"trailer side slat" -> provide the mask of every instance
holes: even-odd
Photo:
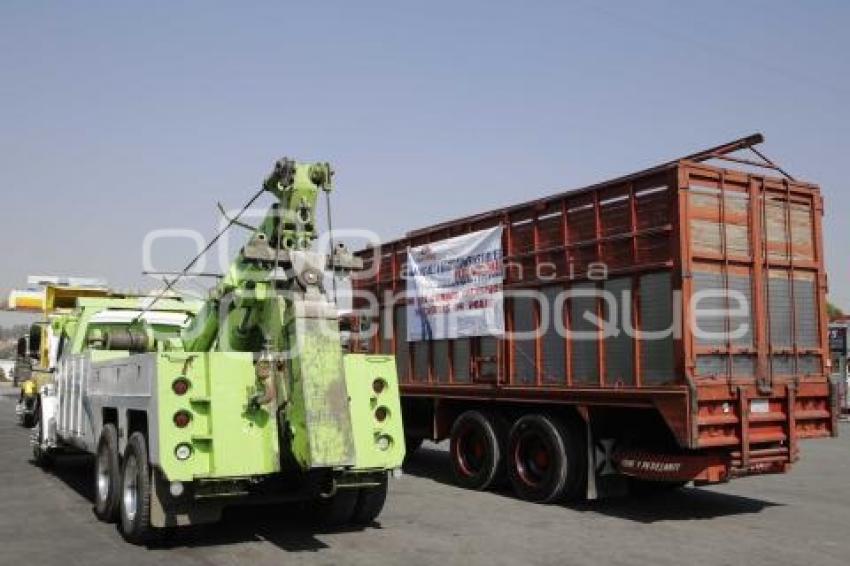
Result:
[[[695,449],[723,446],[736,450],[738,464],[746,468],[750,457],[795,459],[797,439],[831,434],[826,365],[825,290],[820,215],[822,210],[819,189],[812,184],[710,165],[699,160],[684,159],[608,182],[421,230],[387,245],[396,250],[502,224],[506,290],[539,290],[542,298],[514,297],[504,300],[507,330],[531,332],[548,319],[550,325],[534,337],[458,339],[432,344],[425,362],[417,362],[416,345],[397,338],[405,333],[404,318],[396,313],[390,339],[382,341],[397,353],[404,395],[421,397],[624,406],[624,396],[633,395],[637,405],[656,407],[682,446]],[[607,337],[589,318],[609,319],[611,307],[601,299],[577,295],[557,302],[560,291],[602,289],[617,297],[617,334]],[[698,306],[727,307],[727,315],[719,320],[703,317],[692,302],[694,293],[725,291],[732,293]],[[596,340],[579,340],[554,332],[554,322],[569,332],[599,332]],[[393,270],[392,287],[396,293],[405,289],[401,265]],[[599,262],[608,266],[606,278],[595,279],[587,271]],[[376,281],[354,279],[355,288],[370,289]],[[688,323],[693,316],[695,328],[715,332],[710,338],[694,332]],[[677,403],[658,393],[666,388],[677,392]],[[640,333],[663,333],[670,328],[669,336],[650,339]],[[374,249],[358,252],[369,264]],[[626,325],[639,333],[628,337]],[[433,377],[419,380],[417,373]]]

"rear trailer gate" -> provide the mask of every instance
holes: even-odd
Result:
[[[716,482],[735,475],[783,471],[797,458],[797,440],[833,435],[836,415],[830,398],[825,303],[826,280],[821,237],[822,199],[817,185],[767,175],[749,165],[782,171],[767,160],[756,162],[728,155],[762,141],[758,135],[608,182],[414,231],[404,238],[360,251],[365,271],[352,277],[355,292],[377,296],[379,308],[351,341],[352,349],[395,354],[403,396],[445,404],[460,402],[563,404],[599,409],[648,410],[659,414],[696,477]],[[504,335],[408,342],[406,338],[405,267],[408,249],[501,225],[504,267]],[[748,166],[734,171],[705,162],[714,158]],[[367,312],[368,302],[355,297],[354,312]],[[614,301],[589,294],[593,290],[610,291]],[[611,321],[609,333],[592,319]],[[576,339],[568,333],[581,333],[593,339]],[[705,311],[722,308],[722,316]]]

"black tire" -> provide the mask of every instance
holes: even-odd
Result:
[[[424,441],[424,439],[416,437],[405,437],[405,454],[402,465],[405,466],[414,455],[421,447]]]
[[[381,512],[384,506],[386,500],[388,488],[388,479],[387,474],[383,474],[378,487],[360,488],[357,498],[352,517],[352,522],[357,525],[368,525],[374,522]]]
[[[135,432],[130,437],[124,454],[121,477],[120,516],[119,528],[125,540],[133,544],[143,544],[152,538],[153,530],[150,521],[151,487],[152,477],[148,459],[147,443],[144,435],[140,432]]]
[[[549,503],[564,499],[573,500],[581,498],[586,488],[586,458],[584,438],[575,426],[568,426],[559,419],[539,414],[532,414],[521,417],[511,428],[508,445],[508,475],[515,492],[521,498],[532,502]]]
[[[453,424],[450,435],[450,453],[453,473],[457,484],[468,489],[485,490],[498,483],[504,472],[504,429],[500,419],[496,416],[474,410],[470,410],[460,415]]]
[[[97,447],[94,475],[95,501],[94,509],[95,515],[103,522],[113,522],[117,521],[119,514],[121,486],[121,470],[118,449],[118,436],[116,427],[112,424],[108,424],[103,427]]]
[[[351,523],[358,500],[359,490],[355,489],[339,489],[336,494],[328,498],[319,498],[315,503],[315,512],[314,517],[319,526],[330,528],[337,528]]]
[[[410,437],[406,436],[405,441],[406,455],[410,455],[414,453],[420,449],[425,439],[418,437]]]
[[[44,438],[43,419],[39,418],[37,420],[31,436],[33,453],[33,460],[36,465],[45,469],[51,467],[54,463],[54,456],[48,451],[42,448],[42,443]]]

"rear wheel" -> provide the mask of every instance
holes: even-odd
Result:
[[[331,497],[318,499],[315,504],[315,518],[317,523],[325,527],[329,527],[334,528],[343,526],[351,522],[358,502],[359,489],[340,489]]]
[[[576,430],[557,419],[546,415],[532,414],[521,417],[514,425],[509,436],[508,457],[508,474],[512,485],[518,496],[525,500],[543,503],[549,503],[561,499],[579,499],[585,489],[586,477],[586,457],[581,435]]]
[[[44,429],[44,419],[39,418],[31,434],[31,438],[33,453],[33,459],[36,465],[46,468],[52,465],[54,461],[53,454],[45,447],[45,438],[46,432]]]
[[[352,522],[359,525],[367,525],[373,522],[380,514],[384,506],[386,500],[388,488],[388,481],[387,474],[383,474],[378,486],[360,489],[357,498],[353,514]]]
[[[146,440],[143,434],[138,431],[131,435],[125,452],[122,470],[120,512],[120,524],[121,532],[125,540],[134,544],[142,544],[150,539],[153,531],[150,521],[151,488],[152,478],[148,461]]]
[[[121,472],[118,451],[118,437],[115,425],[108,424],[103,427],[98,444],[95,465],[95,514],[101,520],[107,522],[116,522],[119,513],[121,486]]]
[[[472,410],[461,414],[453,424],[450,436],[450,450],[452,466],[456,482],[463,487],[480,490],[485,490],[496,483],[504,469],[503,458],[503,434],[497,417],[478,411]]]

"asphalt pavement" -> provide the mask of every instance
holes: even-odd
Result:
[[[841,438],[802,442],[802,459],[789,475],[748,478],[709,488],[687,488],[656,498],[619,498],[568,506],[531,504],[513,498],[509,493],[471,492],[451,485],[445,446],[427,445],[410,460],[403,477],[392,482],[387,505],[377,524],[363,529],[328,532],[311,531],[297,506],[254,507],[229,510],[220,524],[176,532],[152,548],[136,547],[124,543],[114,526],[98,522],[92,511],[93,486],[90,458],[64,457],[48,472],[32,464],[28,431],[15,424],[14,392],[8,384],[0,384],[0,564],[168,565],[195,564],[302,564],[497,565],[501,564],[638,565],[726,564],[767,565],[846,565],[850,559],[850,425],[843,424]]]

